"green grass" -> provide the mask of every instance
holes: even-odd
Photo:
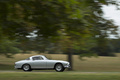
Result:
[[[73,67],[75,71],[90,72],[120,72],[120,52],[119,54],[118,52],[117,57],[99,57],[95,58],[97,57],[87,58],[85,57],[84,59],[86,60],[82,61],[78,58],[80,57],[76,55],[73,55]],[[0,70],[14,70],[14,62],[25,59],[29,57],[35,55],[39,55],[37,54],[34,53],[30,54],[18,54],[14,55],[14,58],[6,58],[5,56],[1,55],[0,58]],[[46,55],[47,57],[51,59],[62,60],[67,60],[67,55],[63,54],[43,54],[41,55]]]
[[[1,73],[0,74],[0,80],[120,80],[120,73],[90,73],[76,72],[65,72],[61,73],[53,72],[9,72],[5,73],[7,72],[3,72]]]

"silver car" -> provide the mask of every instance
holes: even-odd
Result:
[[[38,56],[32,56],[24,60],[19,61],[15,62],[15,69],[23,69],[25,71],[29,71],[41,69],[54,69],[58,72],[62,72],[63,71],[67,68],[70,68],[70,66],[69,62],[65,61],[57,60],[50,60],[45,57],[46,56],[40,55],[36,55]]]

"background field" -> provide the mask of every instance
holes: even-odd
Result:
[[[86,60],[81,61],[83,60],[80,60],[78,55],[74,55],[73,58],[73,63],[74,71],[89,72],[120,72],[120,54],[117,54],[117,57],[99,57],[85,58],[87,57],[83,58]],[[31,54],[18,54],[14,55],[14,58],[6,58],[5,56],[1,55],[0,58],[0,70],[14,70],[14,62],[24,59],[25,59],[30,56],[35,55],[39,55],[34,53],[33,53]],[[51,59],[62,60],[67,60],[67,55],[61,54],[43,54],[46,56]]]

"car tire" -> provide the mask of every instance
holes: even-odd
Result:
[[[55,66],[55,70],[58,72],[63,72],[65,69],[62,64],[58,63],[60,64],[56,64]]]
[[[22,67],[23,71],[32,71],[31,66],[28,64],[24,64]]]

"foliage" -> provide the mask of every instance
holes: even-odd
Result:
[[[117,39],[113,39],[109,40],[109,41],[112,46],[114,54],[115,53],[120,53],[120,39],[119,38]]]
[[[19,51],[21,50],[17,47],[18,43],[14,40],[15,41],[12,41],[7,38],[5,38],[1,40],[0,43],[0,54],[3,54],[7,56],[5,57],[11,57],[13,54],[21,52]]]
[[[20,46],[19,48],[25,51],[28,50],[40,51],[41,52],[53,50],[57,50],[64,53],[69,53],[73,51],[76,53],[82,54],[83,57],[85,53],[86,54],[88,54],[84,56],[86,56],[92,53],[96,53],[100,52],[102,54],[109,54],[109,49],[105,48],[102,52],[103,47],[107,47],[107,45],[106,40],[106,38],[110,35],[106,32],[109,31],[114,34],[116,33],[114,33],[117,28],[117,26],[112,25],[112,21],[106,20],[102,17],[103,13],[101,8],[104,3],[104,5],[109,4],[115,4],[115,2],[107,0],[7,0],[3,1],[4,0],[0,1],[0,36],[1,40],[5,36],[12,40],[16,40],[16,39],[20,42]],[[37,36],[35,37],[27,37],[31,35],[31,33],[35,33],[33,34]],[[106,44],[104,45],[99,45],[100,40],[105,41],[101,44]],[[99,50],[92,50],[96,48],[101,49]],[[97,39],[96,36],[100,36]]]

